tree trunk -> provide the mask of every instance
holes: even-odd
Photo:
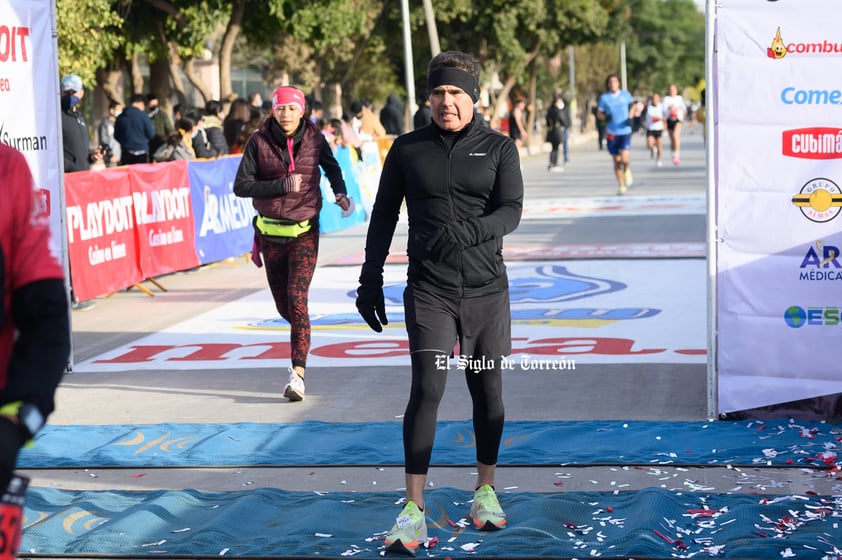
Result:
[[[97,70],[97,82],[101,87],[104,95],[110,101],[124,102],[124,94],[122,80],[122,73],[121,68],[108,66],[107,68],[101,68]]]
[[[508,115],[509,109],[508,105],[510,92],[514,87],[516,83],[516,77],[510,74],[506,79],[498,95],[492,117],[492,127],[499,129],[500,121],[503,118]]]
[[[233,0],[231,16],[222,39],[219,56],[220,99],[225,99],[230,96],[232,91],[231,78],[231,61],[233,49],[238,35],[241,29],[241,25],[245,6],[245,0]]]
[[[524,142],[528,150],[532,147],[535,134],[534,127],[536,119],[537,105],[537,82],[536,59],[533,59],[529,64],[528,102],[527,105],[527,120],[526,122],[527,136]]]
[[[183,81],[180,72],[182,61],[178,53],[176,44],[171,41],[166,41],[168,53],[168,58],[167,62],[170,80],[172,86],[171,93],[168,98],[174,93],[177,99],[177,103],[183,107],[187,107],[187,100]],[[165,111],[171,114],[171,103],[165,103],[163,99],[159,98],[162,107],[166,104],[170,105]]]
[[[170,99],[173,93],[171,85],[171,77],[169,61],[165,59],[162,59],[150,64],[149,69],[150,73],[149,82],[149,90],[157,96],[161,110],[171,115],[172,103]]]
[[[188,79],[202,97],[203,100],[202,107],[210,100],[213,98],[213,93],[207,86],[202,79],[194,64],[195,58],[191,57],[183,61],[182,69]]]
[[[527,121],[526,125],[527,131],[527,137],[525,143],[528,149],[532,145],[533,129],[535,118],[537,95],[537,76],[536,63],[540,50],[540,41],[537,41],[532,50],[527,54],[526,61],[526,66],[529,71],[529,77],[527,107]]]
[[[325,111],[326,118],[341,118],[343,112],[342,99],[342,88],[340,83],[336,82],[327,85],[324,89],[325,98],[323,100]]]
[[[130,77],[131,91],[132,94],[137,93],[142,93],[144,88],[144,82],[142,74],[140,70],[138,55],[137,54],[133,54],[127,64],[128,66],[128,72]]]

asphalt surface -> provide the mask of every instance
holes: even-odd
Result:
[[[57,393],[57,409],[49,422],[61,425],[252,422],[285,423],[308,419],[335,422],[391,421],[401,417],[410,385],[408,367],[307,368],[307,400],[291,404],[281,396],[288,363],[269,368],[192,370],[141,368],[114,372],[70,372]],[[634,139],[632,158],[635,182],[626,197],[618,198],[608,153],[598,150],[594,136],[574,136],[570,162],[560,174],[547,171],[547,154],[542,148],[522,155],[527,204],[544,210],[527,219],[506,239],[506,247],[542,247],[546,252],[562,246],[571,255],[584,245],[600,251],[642,251],[637,257],[660,259],[669,270],[672,260],[704,259],[706,220],[704,213],[682,211],[688,205],[698,205],[706,191],[705,152],[700,130],[684,131],[681,166],[673,166],[665,156],[663,168],[655,168],[640,136]],[[505,381],[507,420],[632,420],[703,421],[707,419],[707,366],[703,363],[621,362],[592,365],[554,376],[518,376]],[[135,288],[97,299],[93,309],[73,314],[74,363],[80,363],[244,297],[266,290],[264,273],[243,257],[158,279],[166,292],[147,282],[153,298]],[[269,486],[288,490],[399,491],[404,485],[402,468],[332,467],[150,469],[141,479],[122,469],[64,469],[27,471],[33,485],[69,489],[194,489],[220,491]],[[653,479],[651,472],[610,467],[565,467],[570,474],[564,490],[630,490],[654,486],[672,487],[688,480],[724,491],[734,488],[735,473],[724,468],[689,468],[659,467],[660,479]],[[750,474],[756,481],[743,491],[828,493],[831,482],[804,470],[759,468]],[[331,266],[363,251],[366,225],[322,237],[318,275],[357,275],[359,269]],[[547,481],[559,467],[527,468],[498,468],[497,487],[526,491],[547,491]],[[439,420],[470,419],[470,401],[462,378],[452,378],[440,407]],[[474,474],[471,468],[435,468],[429,478],[437,486],[472,487]],[[707,297],[703,287],[685,295],[703,307]],[[674,329],[701,328],[696,315]],[[406,240],[397,235],[392,254],[399,254]],[[634,211],[638,208],[658,207],[658,211]],[[557,211],[564,206],[576,207],[577,211]],[[594,254],[589,248],[581,253],[586,259]],[[674,203],[676,213],[663,209]]]

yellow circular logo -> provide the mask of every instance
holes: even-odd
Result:
[[[801,188],[800,192],[792,197],[792,202],[802,213],[806,218],[814,222],[821,223],[827,222],[835,218],[842,209],[842,189],[831,180],[824,178],[817,178],[809,181]]]

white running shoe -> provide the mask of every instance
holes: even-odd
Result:
[[[303,401],[305,397],[305,389],[304,380],[290,367],[288,370],[290,374],[288,384],[284,387],[283,395],[291,401]]]

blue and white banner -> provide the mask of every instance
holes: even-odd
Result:
[[[215,160],[189,162],[188,170],[195,229],[196,252],[202,264],[220,261],[229,257],[244,254],[251,250],[253,239],[252,219],[255,214],[251,199],[238,197],[233,192],[233,184],[241,157],[228,157]]]
[[[842,29],[830,14],[838,12],[838,3],[831,0],[717,0],[716,9],[713,97],[715,145],[716,217],[717,355],[719,413],[732,413],[842,393],[839,359],[834,354],[842,332],[842,257],[842,217],[842,129],[838,124],[842,101]]]
[[[653,363],[704,364],[706,360],[705,337],[705,262],[700,259],[614,260],[516,262],[507,264],[510,286],[513,353],[505,359],[505,368],[517,372],[562,375],[571,370],[605,364]],[[278,316],[271,294],[265,289],[76,365],[73,372],[160,370],[286,368],[290,358],[290,325]],[[312,336],[308,367],[410,366],[402,300],[406,279],[406,265],[386,265],[384,272],[384,292],[389,325],[380,333],[372,332],[354,308],[359,265],[344,267],[317,267],[309,296]],[[457,371],[469,356],[457,356],[448,367]]]

